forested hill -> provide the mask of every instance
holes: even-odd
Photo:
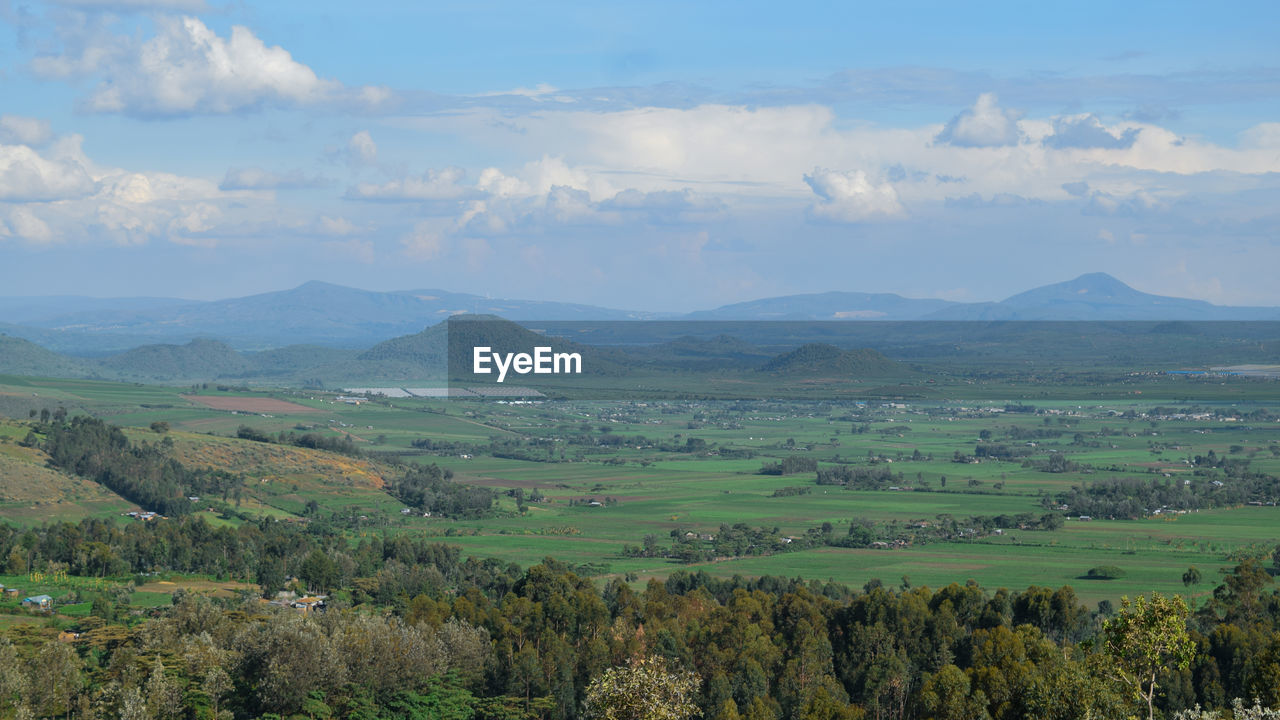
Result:
[[[836,375],[849,377],[866,376],[876,377],[908,374],[905,367],[874,350],[865,348],[844,350],[832,345],[819,343],[810,343],[770,360],[761,367],[761,371],[785,375]]]

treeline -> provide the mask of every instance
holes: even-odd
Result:
[[[1166,478],[1115,477],[1077,485],[1044,501],[1045,506],[1066,505],[1070,514],[1133,519],[1149,516],[1157,511],[1193,510],[1255,503],[1280,504],[1280,478],[1260,473],[1245,473],[1233,476],[1216,474]]]
[[[815,482],[819,485],[840,485],[850,489],[873,490],[883,489],[895,485],[900,485],[903,481],[903,473],[894,474],[886,465],[859,466],[845,465],[840,465],[835,467],[818,469]]]
[[[79,415],[62,422],[51,421],[37,425],[35,430],[45,437],[38,445],[50,456],[51,463],[64,471],[93,480],[147,510],[172,517],[189,513],[193,504],[187,497],[218,493],[225,500],[227,493],[242,483],[243,478],[220,470],[191,470],[167,455],[170,441],[166,438],[157,444],[132,444],[120,429],[90,416]]]
[[[470,575],[455,551],[400,539],[367,539],[352,553],[382,560],[359,570],[321,616],[268,611],[257,601],[184,598],[159,617],[128,628],[88,617],[76,644],[64,644],[37,633],[21,633],[22,648],[0,644],[0,714],[29,710],[38,716],[178,718],[228,716],[235,719],[292,717],[568,720],[580,717],[585,687],[608,668],[647,654],[698,674],[693,700],[706,720],[1022,719],[1053,720],[1137,715],[1134,695],[1117,681],[1113,665],[1093,644],[1109,606],[1091,612],[1070,587],[986,591],[972,582],[935,589],[869,582],[863,590],[786,578],[724,579],[680,571],[639,591],[616,577],[601,588],[552,559],[523,571],[511,568],[490,577]],[[1280,635],[1280,598],[1269,575],[1252,561],[1234,568],[1188,625],[1196,652],[1185,670],[1172,665],[1159,670],[1156,706],[1163,717],[1195,704],[1220,709],[1237,697],[1258,698],[1265,706],[1280,703],[1275,673],[1275,638]],[[24,533],[7,530],[5,547],[43,547],[72,531],[113,539],[104,529],[56,525]],[[397,587],[380,576],[416,573],[433,581]],[[184,520],[170,524],[186,533],[218,532]],[[291,539],[295,546],[316,541],[314,527]],[[162,533],[162,526],[139,527],[142,534]]]
[[[453,470],[443,469],[434,464],[411,467],[399,478],[393,482],[389,489],[390,493],[412,508],[438,515],[457,518],[476,518],[485,515],[493,508],[496,492],[488,488],[452,482]]]
[[[265,519],[236,526],[212,526],[201,517],[186,517],[166,522],[118,524],[108,519],[85,519],[77,523],[59,523],[22,530],[0,523],[0,566],[8,575],[65,568],[72,575],[115,576],[162,572],[194,573],[258,583],[266,597],[285,587],[290,577],[299,578],[307,588],[322,592],[346,588],[357,601],[395,604],[396,598],[453,588],[474,588],[499,596],[510,589],[520,569],[492,560],[463,559],[458,548],[420,537],[374,535],[352,543],[335,528],[322,521],[300,524]]]
[[[767,475],[790,475],[805,472],[815,472],[818,468],[817,459],[801,456],[792,455],[784,457],[780,462],[764,462],[758,474]]]
[[[571,428],[557,438],[545,437],[492,437],[488,443],[453,442],[424,437],[411,441],[412,448],[434,455],[480,455],[534,462],[563,462],[595,455],[611,455],[618,449],[624,447],[678,454],[699,453],[715,450],[725,457],[751,458],[755,456],[755,450],[721,448],[701,438],[683,437],[653,439],[640,435],[625,435],[613,432],[610,426],[601,426],[602,430],[598,434],[588,429]]]
[[[359,456],[361,452],[349,435],[335,436],[312,432],[297,433],[290,431],[283,431],[273,434],[258,430],[246,425],[240,425],[237,430],[236,437],[247,440],[264,443],[280,444],[311,449],[324,450],[352,456]]]
[[[655,535],[645,535],[641,545],[623,545],[622,554],[627,557],[665,558],[685,563],[704,562],[718,558],[768,555],[820,547],[873,548],[903,547],[934,542],[970,541],[1007,530],[1048,531],[1060,529],[1064,523],[1063,515],[1055,512],[1041,514],[1025,513],[957,518],[947,514],[939,515],[932,521],[903,522],[895,520],[879,523],[863,518],[852,519],[846,533],[839,533],[830,521],[809,529],[799,535],[784,535],[779,528],[752,527],[744,523],[721,524],[717,532],[710,533],[680,528],[671,531],[672,545],[660,546]]]

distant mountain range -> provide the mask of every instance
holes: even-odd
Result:
[[[471,348],[484,345],[499,353],[527,352],[538,346],[553,343],[557,352],[580,353],[583,374],[618,377],[638,372],[696,372],[714,369],[789,377],[820,375],[851,377],[877,377],[911,375],[907,368],[871,349],[844,350],[831,345],[812,343],[779,356],[767,349],[724,336],[705,339],[686,337],[641,348],[623,348],[586,345],[562,338],[552,338],[493,315],[455,315],[417,333],[395,337],[363,350],[297,345],[260,352],[239,352],[219,341],[200,338],[184,344],[151,344],[100,358],[78,358],[60,354],[23,339],[0,335],[0,374],[31,375],[163,383],[236,382],[320,386],[443,384],[449,382],[491,384],[494,377],[471,374]]]
[[[1140,292],[1104,273],[1089,273],[1073,280],[1029,290],[999,302],[961,303],[935,299],[914,299],[886,293],[828,292],[761,299],[682,315],[623,310],[564,303],[489,298],[439,290],[367,291],[314,281],[289,290],[216,301],[195,301],[145,297],[101,299],[68,296],[0,298],[0,333],[30,341],[50,350],[86,357],[111,355],[149,344],[184,344],[200,338],[213,338],[239,351],[261,351],[302,344],[358,350],[395,337],[415,334],[456,314],[488,314],[518,321],[711,320],[720,321],[789,320],[795,321],[1042,320],[1085,321],[1135,320],[1140,321],[1280,320],[1280,308],[1219,306],[1202,301],[1159,296]],[[209,363],[235,362],[213,355]]]

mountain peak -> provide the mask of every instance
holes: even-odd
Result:
[[[1072,288],[1081,294],[1090,293],[1113,295],[1119,293],[1128,293],[1135,292],[1133,288],[1109,274],[1102,272],[1085,273],[1072,280],[1060,284],[1066,288]]]
[[[1107,273],[1096,272],[1084,274],[1072,280],[1041,286],[1007,298],[1002,304],[1019,306],[1049,302],[1079,302],[1091,304],[1110,302],[1119,302],[1126,303],[1143,302],[1155,297],[1136,290]]]

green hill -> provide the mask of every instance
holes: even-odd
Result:
[[[253,370],[251,363],[229,346],[219,341],[198,339],[183,345],[147,345],[99,360],[100,366],[111,375],[128,379],[151,380],[205,379],[228,377],[243,377]]]
[[[92,374],[92,369],[88,362],[58,354],[26,340],[6,335],[0,334],[0,374],[52,376],[65,377],[84,377]]]
[[[844,350],[832,345],[820,343],[810,343],[776,357],[761,367],[761,371],[783,375],[883,376],[907,374],[906,368],[875,350],[867,348]]]

